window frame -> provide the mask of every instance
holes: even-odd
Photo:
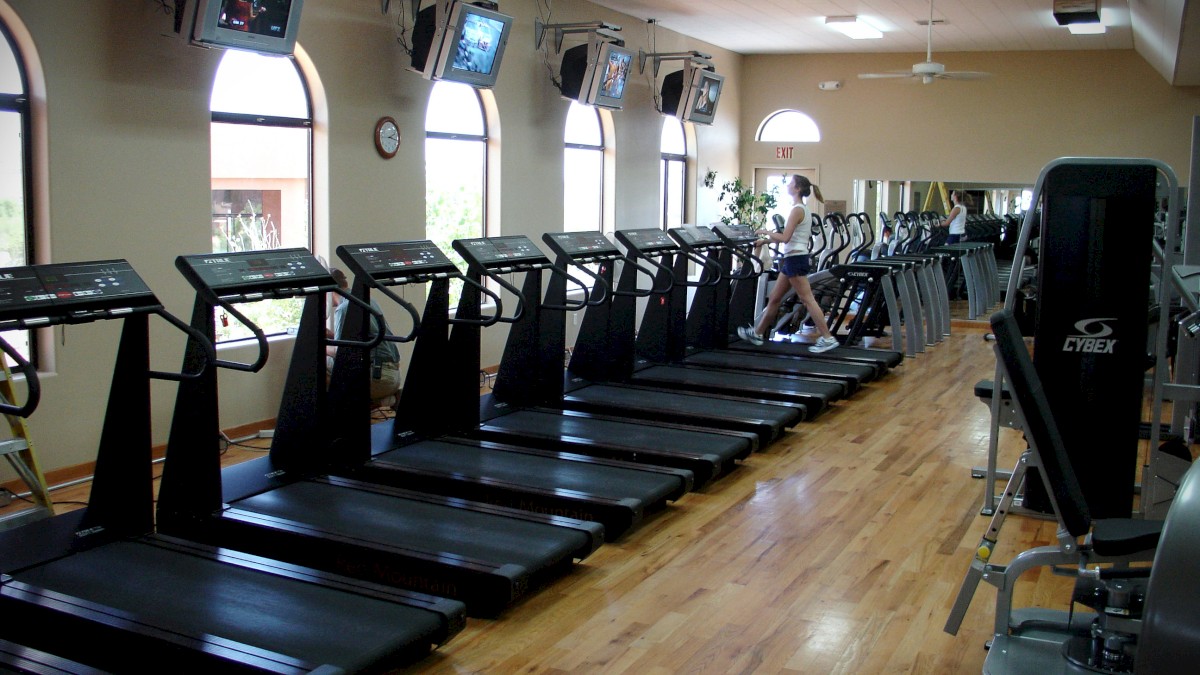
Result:
[[[581,109],[585,108],[592,113],[588,119],[594,121],[596,134],[599,139],[599,144],[586,143],[566,140],[566,135],[569,128],[564,122],[564,140],[563,144],[564,154],[564,214],[563,231],[567,231],[567,223],[565,219],[567,179],[565,162],[567,150],[577,150],[596,153],[599,161],[599,184],[596,190],[596,205],[595,221],[598,225],[597,230],[606,231],[605,222],[606,201],[608,185],[607,176],[608,153],[609,149],[603,116],[597,108],[572,101],[571,109]]]
[[[20,82],[20,93],[0,92],[0,111],[16,113],[19,117],[21,140],[19,151],[21,155],[22,186],[21,190],[25,240],[24,245],[25,265],[33,265],[36,260],[36,247],[34,186],[32,106],[29,93],[28,65],[11,30],[5,21],[0,20],[0,32],[12,54]],[[36,370],[40,367],[38,331],[34,329],[26,329],[29,362]]]
[[[210,144],[212,137],[212,124],[226,124],[269,128],[304,129],[308,130],[307,139],[307,222],[305,248],[315,254],[316,240],[315,205],[316,181],[314,114],[314,104],[312,90],[304,70],[294,55],[265,56],[287,59],[296,72],[308,114],[307,118],[221,111],[213,111],[210,104]],[[255,338],[249,336],[218,340],[216,347],[239,346]],[[287,338],[295,337],[293,331],[286,330],[279,332],[266,332],[268,339]],[[210,167],[210,193],[213,178]],[[214,74],[212,88],[216,87],[217,82]]]

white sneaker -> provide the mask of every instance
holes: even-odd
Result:
[[[799,332],[804,335],[810,335],[818,331],[817,330],[814,324],[803,323]]]
[[[756,334],[751,326],[741,326],[737,328],[737,333],[740,338],[755,345],[764,345],[764,340],[762,336]]]
[[[803,343],[807,341],[802,333],[796,332],[798,333],[793,333],[788,336],[789,341],[793,343]]]
[[[823,353],[839,346],[839,342],[834,337],[820,337],[815,344],[809,347],[809,352],[814,353]]]

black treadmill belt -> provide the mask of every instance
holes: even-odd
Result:
[[[747,352],[715,351],[704,351],[690,355],[684,359],[685,364],[730,369],[738,369],[804,376],[831,378],[842,380],[851,380],[858,384],[874,378],[875,369],[868,365],[846,362],[818,361],[800,358],[787,359],[772,355],[760,355]]]
[[[369,667],[410,644],[431,644],[440,627],[440,617],[433,612],[243,568],[130,540],[105,545],[14,574],[15,580],[117,609],[144,623],[191,636],[211,635],[283,654],[315,664],[330,664],[350,672]]]
[[[719,465],[750,453],[750,440],[726,435],[641,424],[592,419],[585,417],[529,410],[519,410],[490,420],[481,429],[495,428],[542,437],[572,437],[598,445],[612,444],[625,448],[640,448],[665,454],[708,455],[716,458]]]
[[[611,499],[631,498],[646,504],[661,502],[679,489],[680,480],[677,476],[593,463],[570,461],[442,441],[420,441],[380,455],[374,461],[438,472],[493,478],[512,483],[547,489],[564,489]]]
[[[903,359],[903,353],[891,350],[849,346],[840,346],[821,354],[821,357],[843,359],[854,361],[875,363],[886,369],[899,365]],[[762,345],[755,345],[742,341],[736,341],[729,344],[729,348],[741,351],[786,355],[804,355],[811,354],[807,350],[809,345],[786,342],[769,341]]]
[[[524,520],[313,481],[302,481],[234,502],[231,506],[252,512],[307,524],[316,528],[361,540],[431,552],[444,552],[495,563],[520,565],[533,572],[571,557],[574,551],[587,547],[590,540],[586,532]]]
[[[719,419],[737,419],[765,423],[780,428],[793,426],[802,416],[795,407],[750,402],[724,398],[711,398],[674,391],[643,389],[597,384],[593,384],[569,392],[564,396],[582,401],[608,405],[629,407],[636,406],[642,409],[652,411],[658,410],[682,413],[691,413]]]
[[[767,374],[743,373],[732,371],[670,366],[649,366],[633,373],[633,381],[658,382],[679,386],[691,383],[702,386],[749,392],[777,392],[820,400],[825,404],[842,396],[845,387],[836,382],[808,380],[801,381]]]

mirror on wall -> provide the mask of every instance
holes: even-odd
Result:
[[[871,217],[871,221],[877,224],[879,213],[887,213],[889,218],[898,211],[931,211],[944,215],[950,209],[949,196],[951,190],[961,190],[967,197],[968,213],[992,213],[1000,216],[1023,213],[1032,195],[1032,185],[1026,184],[971,181],[944,181],[889,179],[855,179],[853,186],[853,200],[850,206],[852,212],[867,212]]]

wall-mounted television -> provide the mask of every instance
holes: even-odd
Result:
[[[674,72],[665,76],[661,88],[662,112],[696,124],[711,124],[714,120],[721,93],[724,87],[724,76],[709,70],[689,64],[684,70]]]
[[[203,46],[233,48],[272,54],[293,54],[299,28],[301,12],[304,0],[198,0],[192,34],[192,42]]]
[[[560,68],[561,92],[564,97],[589,105],[619,110],[623,105],[623,97],[634,58],[633,52],[614,41],[579,45],[564,51]]]
[[[413,30],[413,49],[411,65],[427,79],[460,82],[479,88],[489,88],[495,85],[506,45],[512,29],[513,18],[489,8],[456,0],[436,0],[433,5],[419,11]]]

